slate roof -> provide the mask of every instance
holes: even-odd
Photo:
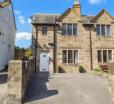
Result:
[[[39,24],[55,24],[55,20],[59,18],[58,17],[61,15],[59,14],[35,14],[33,15],[32,24],[36,24],[34,23]]]
[[[34,14],[32,18],[32,24],[55,24],[55,19],[57,19],[62,15],[60,14]],[[81,21],[86,24],[86,23],[90,23],[90,21],[96,16],[81,16]],[[34,19],[33,20],[33,18],[34,18]]]

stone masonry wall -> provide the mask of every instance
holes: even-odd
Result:
[[[26,61],[10,61],[9,65],[8,74],[8,95],[7,104],[21,104],[24,99],[26,92],[27,87],[29,83],[29,80],[30,82],[33,76],[34,76],[34,72],[33,61],[28,62]]]
[[[89,28],[88,26],[84,26],[81,22],[79,22],[81,19],[81,17],[76,15],[74,11],[72,9],[71,12],[62,20],[61,24],[64,23],[73,23],[77,24],[78,31],[77,34],[79,35],[75,36],[63,36],[61,32],[58,32],[57,37],[57,64],[58,68],[60,65],[64,70],[66,72],[79,72],[79,65],[83,65],[83,66],[88,72],[90,69],[90,39]],[[77,64],[63,64],[62,61],[62,50],[64,50],[64,49],[68,50],[69,49],[74,50],[78,50],[79,54],[79,61],[78,59],[79,63]]]
[[[53,25],[47,26],[49,25],[45,25],[46,26],[48,27],[48,31],[47,35],[42,35],[42,28],[44,25],[42,25],[38,26],[40,25],[37,26],[38,33],[37,48],[37,70],[39,73],[40,67],[40,54],[44,52],[46,52],[51,55],[49,56],[52,61],[53,59],[53,53],[52,55],[53,51],[53,47],[50,45],[48,44],[51,43],[53,44],[54,42],[54,36],[53,38],[54,34],[54,26]],[[35,46],[36,37],[36,33],[35,26],[33,26],[32,31],[33,31],[33,35],[32,42],[33,48]],[[35,50],[33,49],[33,56],[35,54]],[[51,69],[53,70],[52,67]]]
[[[97,58],[97,50],[112,50],[112,60],[114,63],[114,31],[113,27],[114,29],[114,24],[112,23],[112,19],[108,14],[104,12],[105,13],[96,20],[96,24],[94,24],[94,27],[92,29],[92,41],[93,55],[93,61],[94,59],[93,64],[93,68],[97,67],[99,64]],[[96,29],[96,25],[99,24],[104,24],[111,25],[111,36],[97,36]],[[102,64],[101,62],[100,64]],[[107,62],[106,64],[108,64]]]
[[[113,99],[114,97],[114,63],[110,63],[108,64],[109,68],[109,74],[108,79],[110,91],[112,95]]]
[[[71,12],[65,16],[59,24],[60,28],[56,30],[57,36],[57,61],[56,59],[57,65],[57,70],[58,68],[58,67],[62,67],[62,70],[63,68],[65,72],[79,72],[79,65],[81,65],[87,70],[85,71],[90,71],[91,69],[91,64],[90,41],[90,30],[89,26],[85,26],[82,21],[82,17],[78,16],[74,11],[75,10],[71,10]],[[94,69],[103,63],[98,63],[98,59],[97,52],[99,50],[112,50],[112,61],[114,61],[114,27],[114,23],[112,23],[112,19],[110,15],[105,12],[95,21],[94,26],[93,25],[91,33],[92,41],[92,51],[93,69]],[[53,47],[51,47],[47,44],[49,43],[53,43],[53,41],[54,31],[53,26],[47,26],[48,28],[48,34],[45,36],[42,35],[41,31],[42,25],[39,25],[38,26],[38,53],[37,55],[38,61],[37,61],[39,65],[40,60],[39,55],[40,57],[40,53],[44,52],[44,51],[50,54],[50,49],[54,50],[53,49]],[[62,50],[63,50],[66,49],[76,50],[76,48],[79,52],[79,62],[76,66],[76,64],[63,64],[62,61]],[[61,29],[62,27],[62,23],[76,23],[78,26],[78,35],[76,36],[63,36],[62,33]],[[111,36],[97,36],[96,29],[96,25],[99,24],[104,24],[111,25]],[[35,34],[34,25],[33,28],[33,36],[35,39]],[[43,25],[44,26],[46,26],[47,25]],[[106,62],[105,64],[107,64]],[[45,46],[47,47],[44,47]]]

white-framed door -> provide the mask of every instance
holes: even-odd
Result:
[[[45,53],[41,53],[40,56],[40,72],[48,72],[49,70],[49,57],[48,53],[44,52]]]

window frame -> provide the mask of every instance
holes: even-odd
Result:
[[[46,26],[42,26],[42,35],[47,35],[48,33],[48,27]]]
[[[97,34],[97,36],[101,36],[104,37],[104,36],[111,36],[111,24],[96,24],[96,34]],[[99,29],[98,26],[99,26]],[[100,30],[97,30],[100,29]],[[104,28],[103,27],[104,26]],[[103,30],[104,29],[104,31]],[[105,32],[103,33],[103,32]],[[108,31],[109,30],[109,31]]]
[[[63,36],[77,36],[78,35],[78,24],[77,23],[64,23],[62,24],[62,34]],[[67,25],[65,26],[66,27],[64,31],[64,25]],[[72,26],[69,28],[69,25]],[[70,28],[72,28],[70,29]],[[64,34],[65,33],[65,34]]]
[[[62,52],[62,64],[69,64],[67,65],[72,64],[79,64],[79,51],[78,49],[63,49]],[[68,61],[64,62],[64,56],[63,51],[67,51],[66,52],[67,57],[66,55],[67,59],[66,60]],[[72,60],[71,58],[72,62],[69,62],[69,51],[71,51],[72,56]],[[77,55],[77,57],[78,59],[74,59],[76,58],[75,53],[76,50],[77,52],[78,57]],[[76,63],[76,61],[77,61],[77,62]]]
[[[107,63],[111,61],[113,61],[113,50],[108,49],[110,50],[106,49],[102,49],[104,50],[97,50],[97,59],[98,63]],[[99,62],[98,56],[99,58],[98,53],[98,51],[101,51],[101,61]],[[109,59],[109,51],[111,52],[111,56],[110,57],[112,59]],[[106,53],[106,61],[104,60],[104,56]],[[105,50],[106,52],[104,55]]]

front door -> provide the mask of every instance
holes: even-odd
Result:
[[[40,72],[48,72],[49,70],[49,58],[48,53],[44,53],[46,52],[40,54]]]

